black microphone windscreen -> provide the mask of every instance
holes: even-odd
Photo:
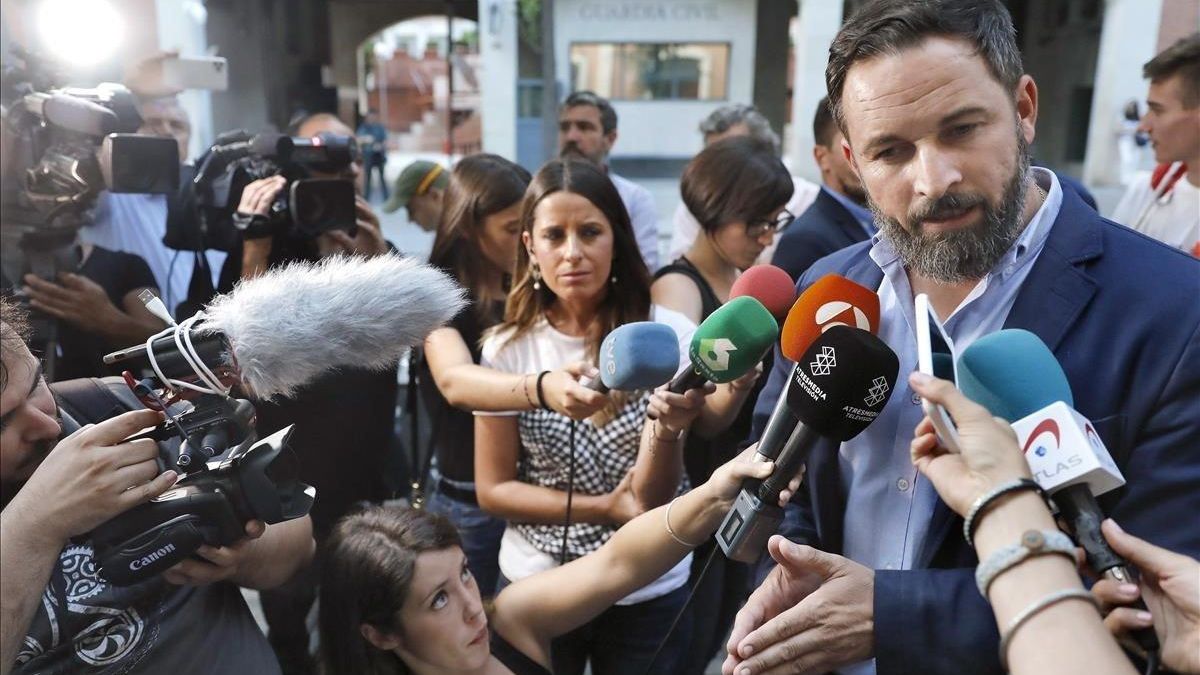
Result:
[[[798,361],[792,372],[793,381],[788,389],[788,404],[801,422],[825,437],[843,442],[856,436],[874,421],[889,399],[898,374],[899,362],[895,353],[879,338],[864,330],[843,325],[829,328],[814,341]]]

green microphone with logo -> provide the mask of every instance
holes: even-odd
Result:
[[[750,296],[741,296],[730,300],[712,313],[698,327],[692,339],[689,351],[691,366],[676,376],[669,385],[669,391],[680,394],[709,382],[720,384],[735,380],[757,366],[778,339],[779,329],[776,319],[760,301]]]

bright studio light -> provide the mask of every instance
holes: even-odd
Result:
[[[124,24],[119,14],[107,0],[44,0],[39,7],[36,19],[42,43],[50,54],[73,65],[88,65],[101,63],[111,56],[123,38]]]

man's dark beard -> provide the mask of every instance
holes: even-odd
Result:
[[[984,195],[968,193],[948,193],[908,215],[909,229],[905,228],[895,219],[884,214],[868,195],[868,203],[875,217],[875,223],[881,232],[891,243],[905,266],[922,276],[944,283],[955,283],[980,279],[987,275],[1010,248],[1024,227],[1022,216],[1026,193],[1030,159],[1025,138],[1017,131],[1017,145],[1016,170],[1006,186],[998,207],[993,207]],[[977,222],[957,230],[932,234],[922,233],[924,221],[958,213],[977,205],[981,207],[983,217]]]
[[[561,158],[573,157],[590,161],[594,163],[598,163],[594,158],[584,153],[574,141],[569,141],[564,144],[560,151],[559,156]]]

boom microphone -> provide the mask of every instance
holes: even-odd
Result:
[[[1083,548],[1092,569],[1120,582],[1132,582],[1126,563],[1106,542],[1100,528],[1104,516],[1094,497],[1124,485],[1125,480],[1090,422],[1072,408],[1072,397],[1065,374],[1049,348],[1034,334],[1020,329],[1006,329],[984,336],[962,352],[958,365],[959,386],[964,394],[987,408],[992,414],[1010,421],[1036,481],[1048,494]],[[1148,652],[1158,651],[1159,644],[1153,628],[1143,628],[1133,634],[1139,645]],[[1145,603],[1140,599],[1132,606],[1145,611]]]
[[[693,337],[689,351],[692,367],[684,370],[670,382],[669,391],[680,394],[690,389],[702,386],[705,382],[724,383],[737,379],[751,370],[762,360],[777,338],[779,329],[775,319],[762,303],[751,297],[744,296],[731,299],[712,313],[698,327]]]
[[[806,351],[822,333],[836,326],[850,326],[874,333],[878,330],[880,312],[878,295],[868,289],[837,274],[827,274],[809,286],[791,308],[783,325],[780,343],[781,352],[789,360],[799,362]],[[795,376],[794,371],[786,383],[760,438],[755,460],[770,461],[776,458],[796,427],[798,420],[797,414],[788,407],[791,384]]]
[[[773,316],[780,317],[785,316],[796,300],[796,291],[795,284],[788,273],[779,267],[767,264],[759,264],[746,269],[733,284],[730,290],[730,299],[743,296],[750,296],[760,301]]]
[[[780,495],[821,437],[843,443],[855,437],[874,421],[889,399],[898,373],[899,361],[894,352],[878,338],[867,331],[846,326],[834,326],[819,336],[796,363],[787,392],[787,408],[796,415],[798,421],[780,452],[772,474],[760,484],[745,485],[717,532],[717,542],[730,559],[749,563],[757,560],[770,536],[776,532],[785,512],[778,504]]]
[[[382,254],[371,258],[334,256],[316,263],[294,262],[238,284],[231,293],[215,298],[197,317],[183,339],[169,330],[149,340],[159,369],[169,377],[186,378],[194,373],[188,350],[180,349],[178,339],[188,340],[202,364],[227,381],[239,380],[255,397],[266,400],[290,396],[325,372],[348,367],[378,371],[390,368],[407,349],[454,316],[464,304],[462,289],[444,273],[410,258]],[[150,365],[145,345],[107,355],[104,363],[113,364],[135,359],[132,368]]]
[[[664,324],[651,321],[642,321],[627,324],[617,327],[607,335],[600,347],[598,368],[601,374],[585,386],[601,393],[606,393],[611,390],[630,391],[655,388],[671,379],[679,368],[680,355],[678,338],[674,330]]]

